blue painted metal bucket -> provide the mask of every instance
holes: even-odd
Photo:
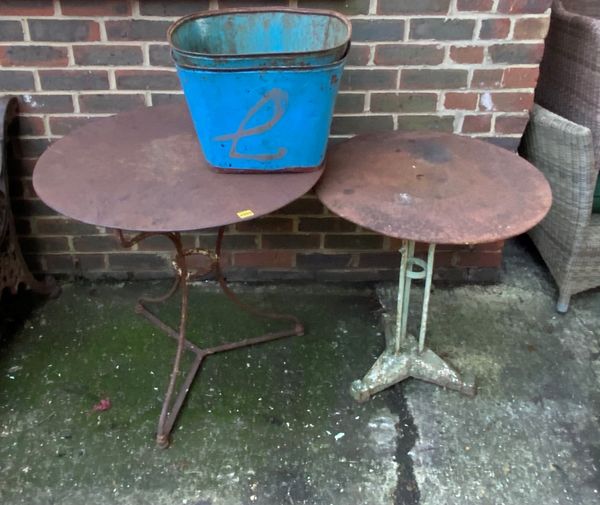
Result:
[[[185,54],[186,59],[174,57],[177,70],[196,131],[206,159],[213,166],[219,169],[234,172],[308,171],[319,168],[324,160],[335,100],[339,87],[349,43],[339,36],[323,35],[320,42],[330,41],[335,47],[328,48],[335,56],[311,39],[295,40],[282,32],[292,32],[296,14],[300,14],[302,33],[308,33],[308,19],[316,18],[312,33],[318,33],[317,27],[328,26],[320,18],[333,16],[327,11],[297,11],[293,9],[246,9],[189,16],[175,23],[169,32],[173,53],[178,49],[173,43],[175,35],[189,22],[204,29],[185,31],[204,38],[201,42],[189,42],[186,48],[211,48],[212,32],[209,28],[224,27],[223,22],[206,25],[198,22],[199,18],[210,17],[213,21],[222,15],[229,20],[235,20],[235,44],[226,47],[223,32],[215,35],[214,54]],[[243,19],[259,14],[262,27],[268,19],[268,29],[259,30],[256,23],[250,24],[258,33],[246,28]],[[229,55],[223,54],[224,49],[242,52]],[[345,44],[343,52],[339,53],[338,42]],[[204,64],[204,58],[212,58],[211,64]],[[269,53],[269,44],[273,44],[273,51]],[[218,61],[228,61],[219,67]]]

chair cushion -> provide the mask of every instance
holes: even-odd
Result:
[[[595,213],[600,213],[600,176],[599,178],[595,188],[593,201],[592,212]]]

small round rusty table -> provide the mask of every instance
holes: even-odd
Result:
[[[548,183],[537,169],[515,154],[479,140],[447,134],[427,132],[415,134],[390,132],[358,136],[334,146],[328,153],[328,168],[317,188],[318,197],[334,213],[364,227],[388,236],[402,239],[396,318],[387,317],[386,332],[386,349],[363,379],[352,383],[351,394],[359,401],[365,401],[373,394],[409,377],[414,377],[471,395],[475,393],[474,380],[462,376],[425,345],[425,336],[435,248],[435,244],[470,244],[497,241],[523,233],[538,223],[547,213],[551,204],[551,191]],[[420,328],[418,338],[406,334],[411,281],[424,278],[425,284]],[[415,241],[429,243],[426,259],[414,257]]]
[[[294,316],[262,312],[240,303],[242,307],[259,316],[287,320],[293,324],[289,329],[210,348],[201,349],[186,339],[188,281],[214,273],[227,296],[237,301],[223,279],[219,261],[224,226],[270,213],[303,195],[316,183],[322,172],[274,174],[220,174],[209,167],[203,156],[185,105],[141,109],[97,120],[54,143],[42,156],[35,167],[33,182],[36,193],[48,206],[69,217],[91,224],[115,229],[123,246],[129,247],[152,235],[164,235],[171,241],[175,249],[174,265],[176,277],[172,288],[161,298],[139,300],[135,310],[178,342],[175,360],[158,424],[157,443],[162,447],[167,447],[172,428],[190,387],[205,356],[271,340],[304,333],[302,325]],[[169,327],[148,310],[147,304],[164,301],[179,289],[182,294],[180,325],[177,330]],[[219,228],[215,251],[183,248],[180,231]],[[196,357],[173,402],[181,359],[184,349],[194,353]],[[207,257],[209,266],[201,271],[192,270],[187,259],[198,255]],[[124,236],[122,230],[141,232],[128,239]]]

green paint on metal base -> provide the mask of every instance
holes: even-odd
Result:
[[[463,379],[457,371],[431,350],[425,347],[425,342],[435,249],[435,244],[430,244],[426,261],[414,257],[415,241],[403,240],[401,250],[401,261],[397,291],[391,290],[383,298],[387,303],[393,291],[395,300],[396,312],[389,311],[390,302],[383,305],[389,309],[382,317],[385,334],[386,348],[362,380],[355,380],[350,388],[351,397],[360,402],[365,402],[374,394],[411,377],[438,385],[448,389],[452,389],[473,397],[476,391],[473,377]],[[407,334],[412,281],[424,279],[424,288],[418,341],[414,336]]]

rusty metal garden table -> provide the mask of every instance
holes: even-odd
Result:
[[[163,235],[171,241],[175,249],[174,266],[176,274],[173,286],[163,297],[152,299],[140,298],[135,310],[178,342],[175,359],[158,425],[157,444],[162,447],[168,446],[170,433],[189,389],[203,360],[207,355],[303,333],[303,326],[295,316],[267,313],[250,307],[238,301],[224,281],[219,262],[224,226],[267,214],[300,197],[316,183],[322,172],[274,174],[222,174],[210,168],[204,159],[185,104],[141,109],[94,121],[56,142],[42,155],[35,168],[33,182],[36,193],[50,207],[67,216],[89,224],[115,229],[123,246],[130,247],[151,236]],[[188,280],[214,273],[227,296],[255,315],[290,321],[291,328],[236,342],[203,349],[186,339]],[[164,301],[179,289],[182,297],[179,328],[175,329],[165,324],[147,308],[148,304]],[[219,228],[215,251],[183,247],[181,231]],[[196,355],[174,401],[182,355],[186,349]],[[209,266],[198,272],[190,267],[188,258],[199,255],[208,258]],[[139,232],[130,238],[124,237],[123,230]]]
[[[425,345],[425,336],[435,248],[435,244],[471,244],[497,241],[523,233],[539,222],[548,212],[551,202],[551,191],[548,183],[537,169],[515,154],[479,140],[442,133],[409,133],[388,132],[358,136],[330,148],[328,155],[328,168],[316,189],[319,198],[333,212],[346,219],[376,232],[402,240],[396,316],[385,319],[386,349],[363,378],[352,383],[351,393],[356,400],[365,401],[373,394],[409,377],[414,377],[471,395],[476,392],[473,378],[464,377]],[[407,334],[407,324],[411,284],[417,278],[425,281],[420,328],[418,338]],[[429,244],[426,259],[415,257],[415,241]]]

